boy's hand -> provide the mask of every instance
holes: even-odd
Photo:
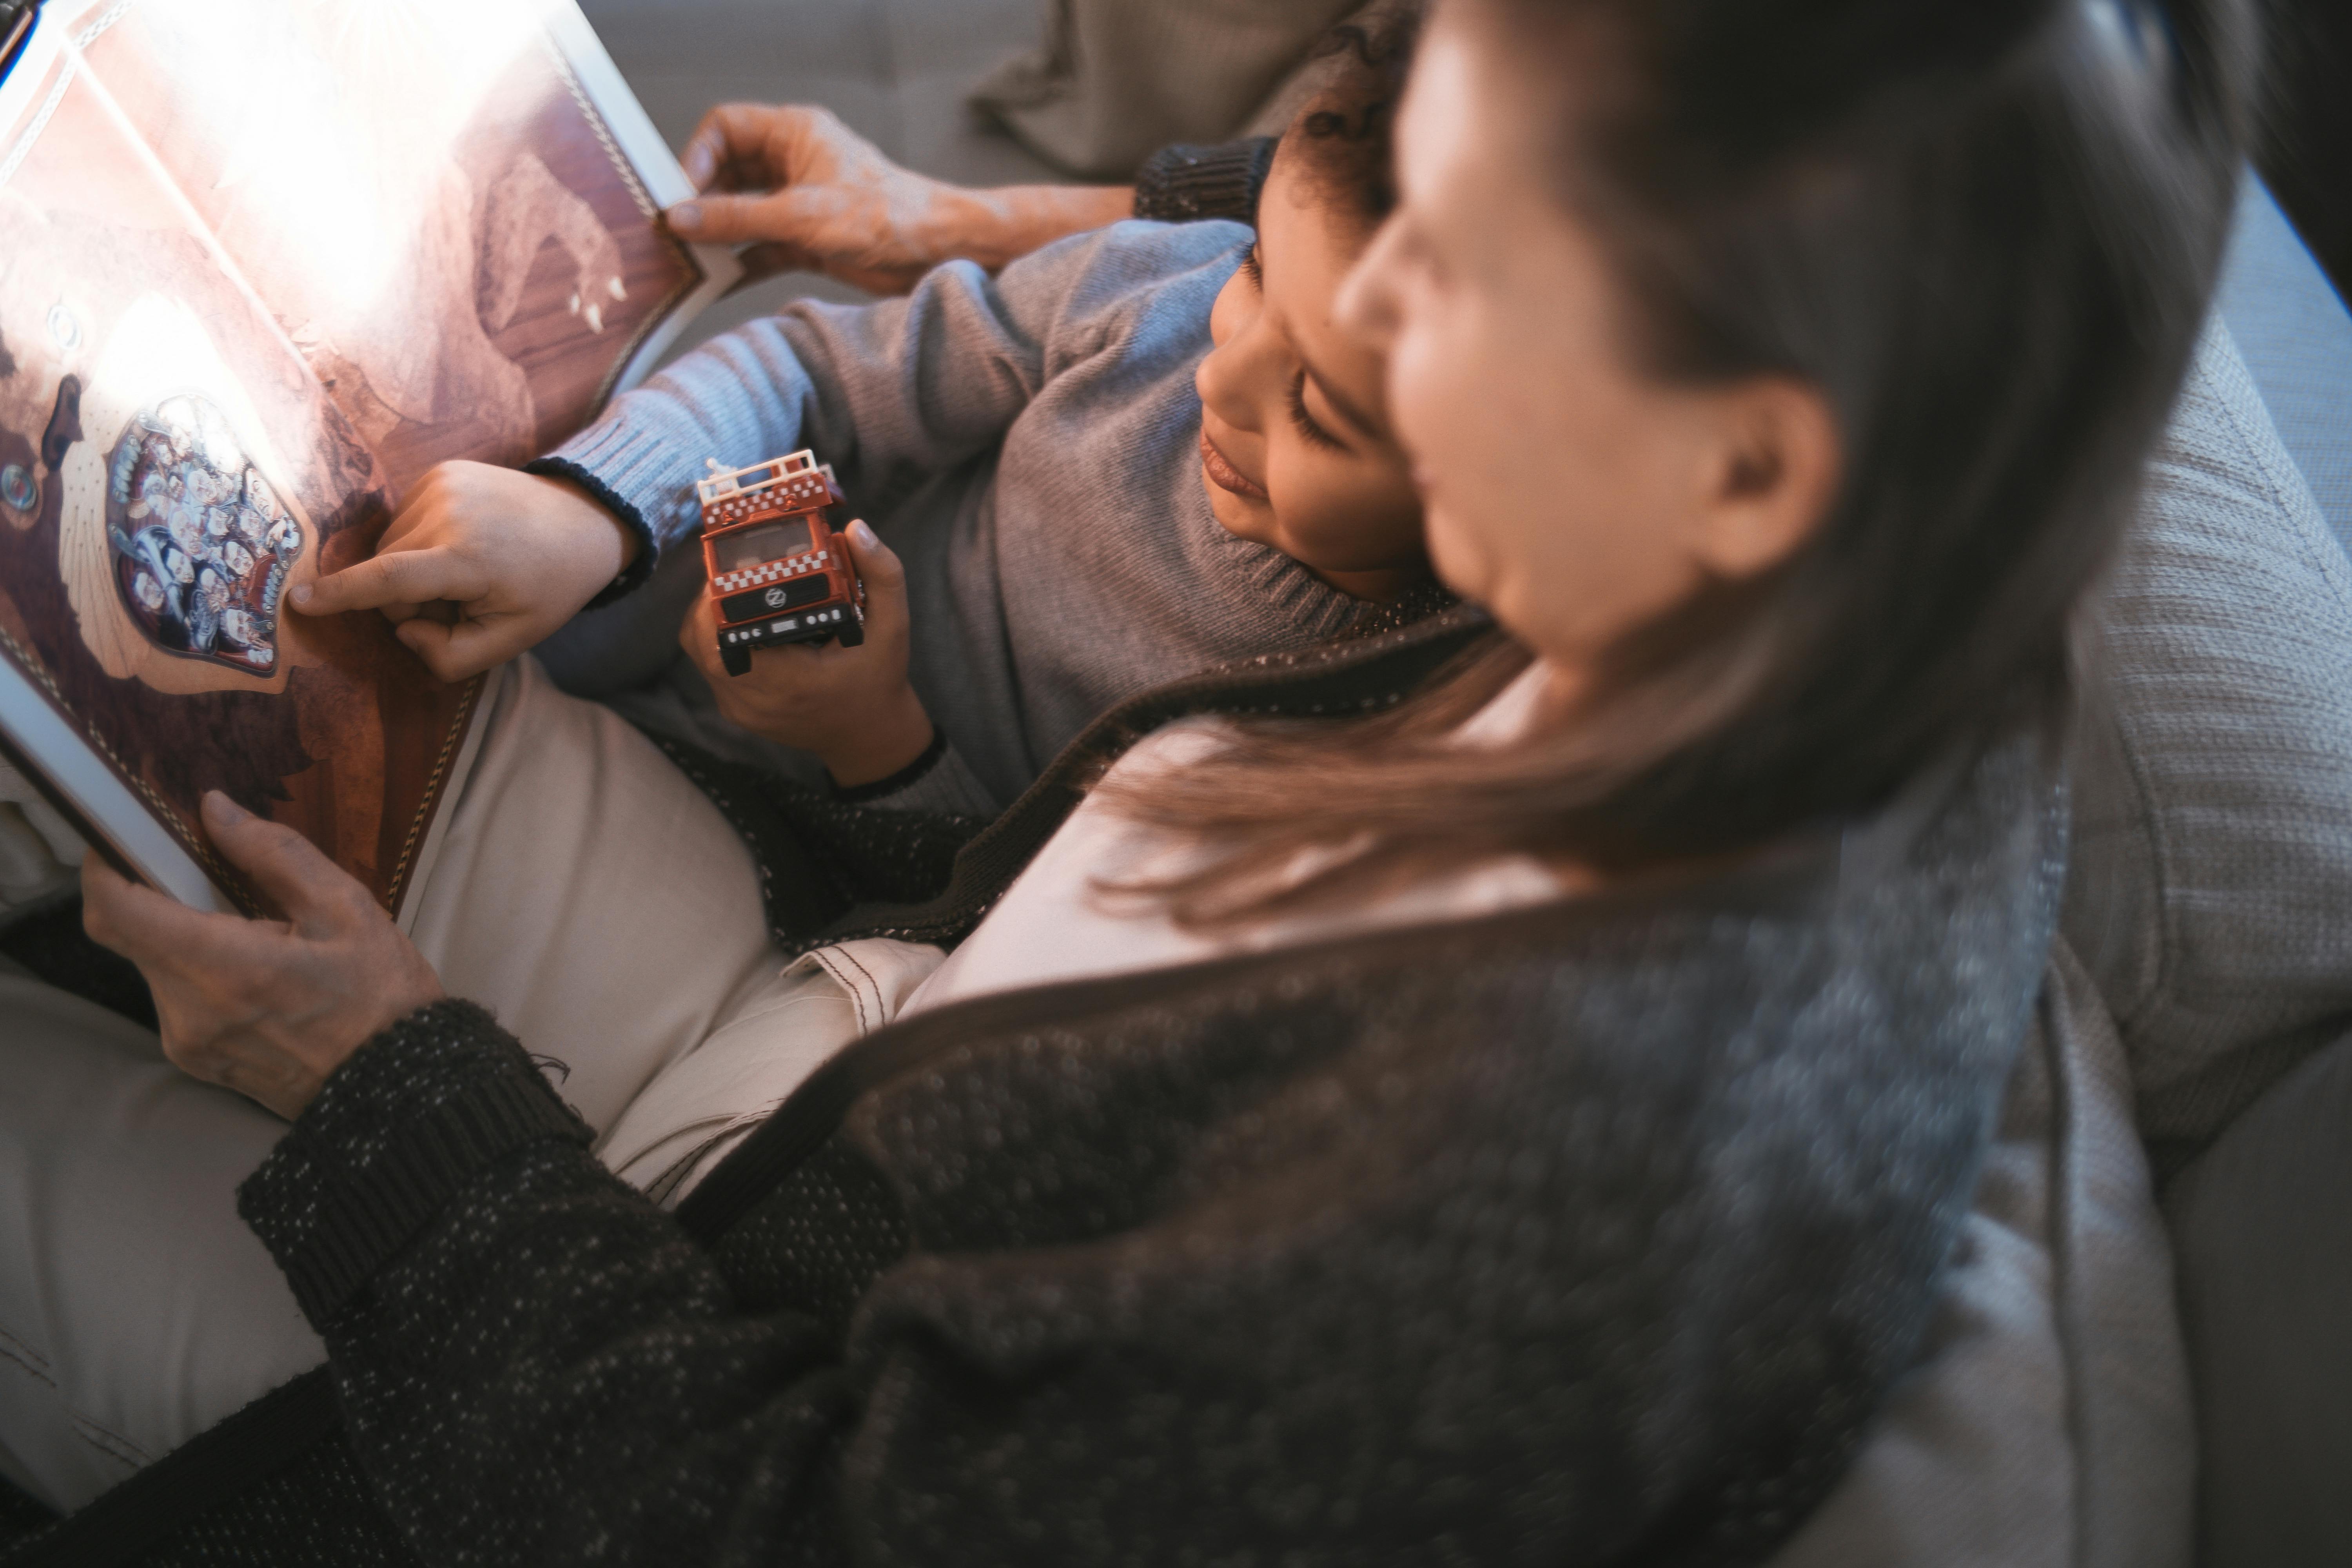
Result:
[[[907,679],[909,622],[903,564],[861,520],[845,531],[852,558],[866,590],[864,644],[786,645],[758,649],[748,674],[730,678],[720,663],[714,611],[707,594],[698,597],[681,627],[681,644],[709,682],[723,717],[751,733],[817,754],[838,786],[850,787],[884,779],[914,763],[931,743],[933,726]]]
[[[635,559],[638,542],[613,514],[570,483],[474,462],[452,461],[430,469],[390,523],[371,559],[296,588],[288,600],[299,612],[314,616],[374,607],[395,624],[396,636],[444,681],[459,680],[520,655],[560,628]]]

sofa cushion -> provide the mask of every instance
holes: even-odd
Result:
[[[2171,1185],[2165,1203],[2177,1247],[2184,1327],[2195,1373],[2200,1447],[2200,1561],[2209,1568],[2312,1568],[2352,1563],[2352,1489],[2343,1484],[2347,1454],[2352,1456],[2352,1335],[2347,1332],[2346,1308],[2352,1296],[2352,1036],[2327,1046],[2275,1085]]]
[[[2216,318],[2208,327],[2151,472],[2144,501],[2098,605],[2102,638],[2075,774],[2075,836],[2062,928],[2105,995],[2132,1067],[2141,1127],[2162,1173],[2181,1163],[2352,1011],[2352,571],[2279,440],[2226,330]]]
[[[2104,1003],[2062,939],[2054,946],[2033,1024],[2011,1073],[1997,1129],[1913,1371],[1894,1389],[1849,1473],[1769,1568],[1852,1568],[1860,1563],[1935,1568],[2184,1568],[2190,1559],[2195,1458],[2189,1394],[2166,1236],[2133,1121],[2129,1072]]]

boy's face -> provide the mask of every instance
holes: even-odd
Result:
[[[1203,406],[1202,472],[1213,514],[1232,533],[1284,551],[1339,589],[1366,598],[1388,598],[1421,581],[1426,572],[1420,509],[1407,461],[1388,430],[1381,402],[1383,367],[1378,356],[1334,326],[1333,307],[1339,285],[1370,233],[1350,215],[1337,213],[1302,172],[1286,140],[1260,197],[1257,245],[1216,299],[1210,321],[1213,348],[1195,374]]]

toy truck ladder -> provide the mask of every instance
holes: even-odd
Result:
[[[707,460],[713,472],[695,485],[707,522],[729,521],[777,510],[803,510],[830,503],[838,491],[831,464],[816,464],[812,450],[803,450],[734,470],[719,471],[716,458]]]

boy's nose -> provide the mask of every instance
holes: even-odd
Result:
[[[1203,405],[1234,428],[1260,434],[1265,427],[1264,410],[1269,398],[1286,395],[1286,356],[1276,336],[1266,331],[1263,311],[1205,355],[1195,373],[1196,386]]]
[[[1202,360],[1195,372],[1195,385],[1204,409],[1224,425],[1241,428],[1255,427],[1247,416],[1246,401],[1236,395],[1230,342],[1214,349]]]

